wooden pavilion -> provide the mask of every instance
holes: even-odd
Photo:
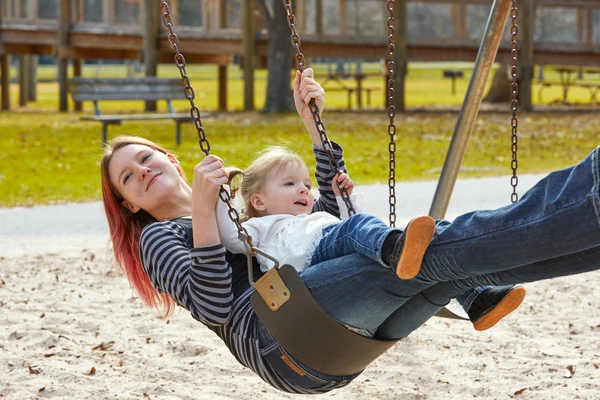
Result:
[[[9,109],[9,55],[19,55],[20,104],[26,104],[31,71],[31,55],[49,55],[57,57],[60,88],[59,110],[67,112],[67,64],[73,62],[75,76],[81,75],[82,61],[88,59],[144,60],[146,76],[155,76],[158,62],[171,62],[173,58],[161,21],[158,0],[3,0],[0,4],[0,63],[1,85],[0,109]],[[519,34],[522,107],[531,109],[531,85],[534,64],[550,64],[600,66],[600,0],[520,0]],[[247,59],[264,60],[268,53],[267,35],[262,28],[260,5],[257,0],[171,0],[169,4],[174,14],[174,21],[187,62],[211,64],[219,69],[219,109],[226,109],[227,65],[233,63],[234,55]],[[398,76],[405,76],[406,61],[475,61],[491,0],[397,0],[397,46]],[[362,59],[378,59],[385,56],[387,44],[385,0],[303,0],[295,3],[303,52],[312,57],[332,57]],[[438,12],[427,30],[413,29],[416,19],[413,14],[434,6]],[[253,68],[258,63],[244,63],[246,109],[252,109]],[[557,30],[556,26],[546,26],[544,16],[552,13],[569,18],[574,22]],[[507,63],[509,57],[509,43],[507,34],[496,60]],[[397,78],[398,108],[403,109],[404,80]],[[378,12],[360,12],[369,6]]]

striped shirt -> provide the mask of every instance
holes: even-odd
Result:
[[[222,244],[208,247],[194,248],[193,244],[192,225],[190,217],[152,223],[145,227],[140,237],[140,258],[145,271],[158,291],[167,293],[182,307],[188,310],[194,318],[204,324],[221,338],[238,361],[255,372],[267,383],[280,390],[292,393],[311,394],[322,393],[314,389],[304,389],[286,381],[277,374],[261,357],[256,323],[257,317],[252,308],[249,299],[254,290],[250,287],[246,273],[247,260],[245,255],[228,253]],[[334,174],[329,164],[327,153],[319,148],[314,148],[316,163],[315,173],[320,197],[314,204],[313,211],[323,211],[339,216],[339,211],[331,185]],[[333,154],[341,170],[345,171],[343,152],[340,146],[332,142],[334,150]],[[261,275],[258,265],[255,261],[254,266],[255,279]]]

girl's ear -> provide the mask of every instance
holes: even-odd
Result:
[[[253,193],[250,198],[250,202],[255,210],[260,211],[264,211],[266,210],[266,206],[263,200],[261,195],[258,193]]]
[[[123,206],[131,211],[131,212],[135,214],[136,213],[140,210],[140,207],[136,206],[128,201],[124,200],[122,203]]]

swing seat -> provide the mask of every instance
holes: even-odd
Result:
[[[266,304],[258,291],[252,293],[250,301],[254,310],[268,331],[286,351],[311,368],[326,374],[337,376],[351,375],[361,371],[395,344],[398,340],[380,340],[365,337],[353,332],[329,316],[314,299],[300,278],[296,269],[289,265],[284,265],[278,269],[279,275],[290,293],[286,302],[274,311]]]

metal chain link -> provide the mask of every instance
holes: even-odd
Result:
[[[161,8],[163,22],[169,32],[168,39],[170,47],[174,49],[176,54],[174,58],[175,63],[179,70],[183,81],[185,97],[190,101],[190,114],[195,124],[198,134],[200,147],[207,157],[210,153],[210,144],[207,138],[203,127],[199,108],[194,104],[195,94],[186,71],[186,62],[184,57],[179,50],[179,41],[178,36],[174,33],[172,16],[169,5],[165,0],[161,0],[160,4]],[[220,198],[228,207],[228,216],[235,225],[238,231],[238,237],[244,243],[249,255],[254,255],[251,237],[241,223],[238,212],[231,204],[231,198],[229,193],[222,186],[219,193]],[[251,274],[251,263],[249,267]],[[254,281],[250,283],[254,286]]]
[[[317,106],[313,98],[309,103],[309,108],[311,112],[324,149],[327,153],[330,164],[332,169],[337,176],[341,171],[338,164],[333,155],[333,147],[328,137]],[[302,73],[305,66],[305,59],[300,49],[301,41],[296,29],[296,18],[293,12],[291,0],[283,0],[284,5],[287,15],[287,21],[291,31],[291,43],[296,52],[295,58],[297,69]],[[340,188],[340,194],[348,210],[350,216],[356,213],[347,192],[346,188]],[[336,183],[339,189],[339,184],[336,179]]]
[[[395,227],[396,217],[395,206],[396,206],[395,183],[395,168],[396,162],[395,157],[396,145],[395,141],[396,127],[394,123],[395,111],[395,77],[396,73],[395,54],[395,0],[388,0],[387,7],[389,13],[388,22],[388,43],[389,59],[387,63],[388,75],[388,109],[389,123],[388,127],[389,143],[389,176],[388,180],[389,190],[389,223],[391,227]]]
[[[512,98],[511,105],[512,116],[511,120],[512,134],[512,144],[511,142],[512,155],[511,166],[513,174],[511,178],[511,185],[513,189],[511,197],[512,204],[518,201],[517,187],[518,183],[518,178],[517,174],[518,164],[517,154],[518,148],[518,120],[517,113],[519,106],[518,98],[519,88],[517,79],[518,69],[517,65],[518,55],[518,45],[517,41],[518,27],[517,23],[518,13],[518,0],[512,0],[511,17],[512,18],[511,33],[512,38],[511,45],[511,74],[512,78],[511,89]]]

